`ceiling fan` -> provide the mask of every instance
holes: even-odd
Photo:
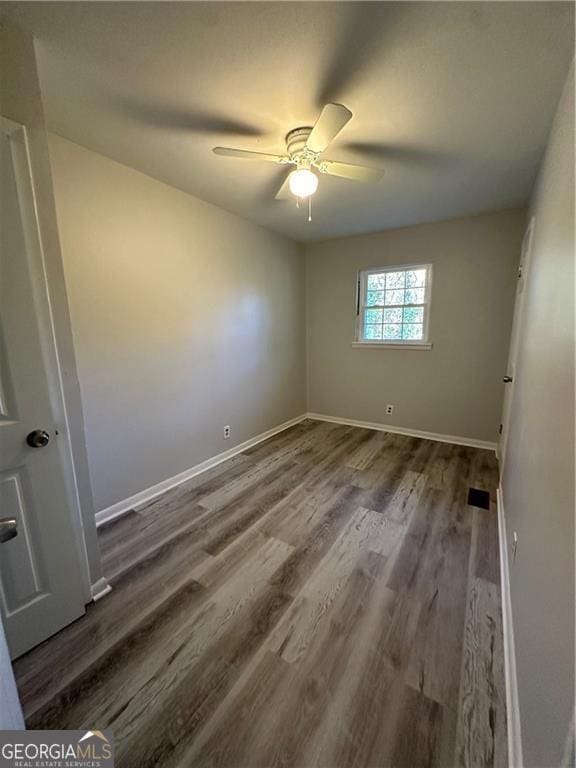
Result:
[[[316,172],[361,182],[377,182],[382,178],[384,171],[377,169],[358,165],[323,159],[321,156],[329,144],[340,132],[352,117],[352,112],[340,104],[328,103],[324,107],[314,127],[301,127],[291,130],[286,136],[286,154],[280,155],[223,147],[214,147],[213,152],[218,155],[255,160],[261,160],[278,164],[295,166],[283,183],[275,197],[283,200],[289,191],[298,198],[308,198],[316,192],[318,185],[318,176]]]

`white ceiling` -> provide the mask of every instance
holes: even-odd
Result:
[[[37,35],[40,72],[49,129],[181,189],[300,241],[385,229],[518,205],[527,201],[573,52],[574,4],[566,2],[86,2],[55,3],[13,2],[0,4],[0,8]],[[222,145],[273,152],[284,152],[284,136],[290,128],[312,124],[324,102],[339,101],[354,111],[353,119],[325,154],[327,158],[378,166],[387,172],[376,187],[322,176],[314,202],[312,223],[291,203],[272,199],[286,172],[282,167],[214,156],[211,147]]]

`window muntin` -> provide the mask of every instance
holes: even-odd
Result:
[[[428,339],[428,323],[431,282],[431,265],[412,265],[408,266],[368,270],[361,272],[359,282],[358,325],[357,341],[379,344],[417,344],[426,343]]]

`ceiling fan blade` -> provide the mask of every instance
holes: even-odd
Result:
[[[383,163],[394,162],[416,166],[437,167],[442,167],[457,161],[456,157],[442,151],[404,144],[396,143],[348,142],[341,146],[342,150],[364,155],[367,160]]]
[[[317,121],[310,134],[306,143],[307,148],[314,152],[322,152],[327,146],[337,135],[352,117],[352,112],[340,104],[330,103],[325,105]]]
[[[283,164],[289,162],[289,158],[285,156],[251,151],[224,147],[213,147],[213,152],[218,155],[255,160],[259,160]]]
[[[320,172],[325,174],[362,182],[376,183],[385,175],[383,170],[352,164],[326,160],[322,160],[318,165]]]
[[[290,174],[288,174],[284,180],[278,191],[275,196],[275,200],[287,200],[292,198],[292,194],[289,188],[289,178]]]

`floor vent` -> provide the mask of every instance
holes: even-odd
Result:
[[[486,509],[490,509],[490,495],[488,491],[481,490],[474,488],[469,488],[468,497],[468,505],[480,508]]]

